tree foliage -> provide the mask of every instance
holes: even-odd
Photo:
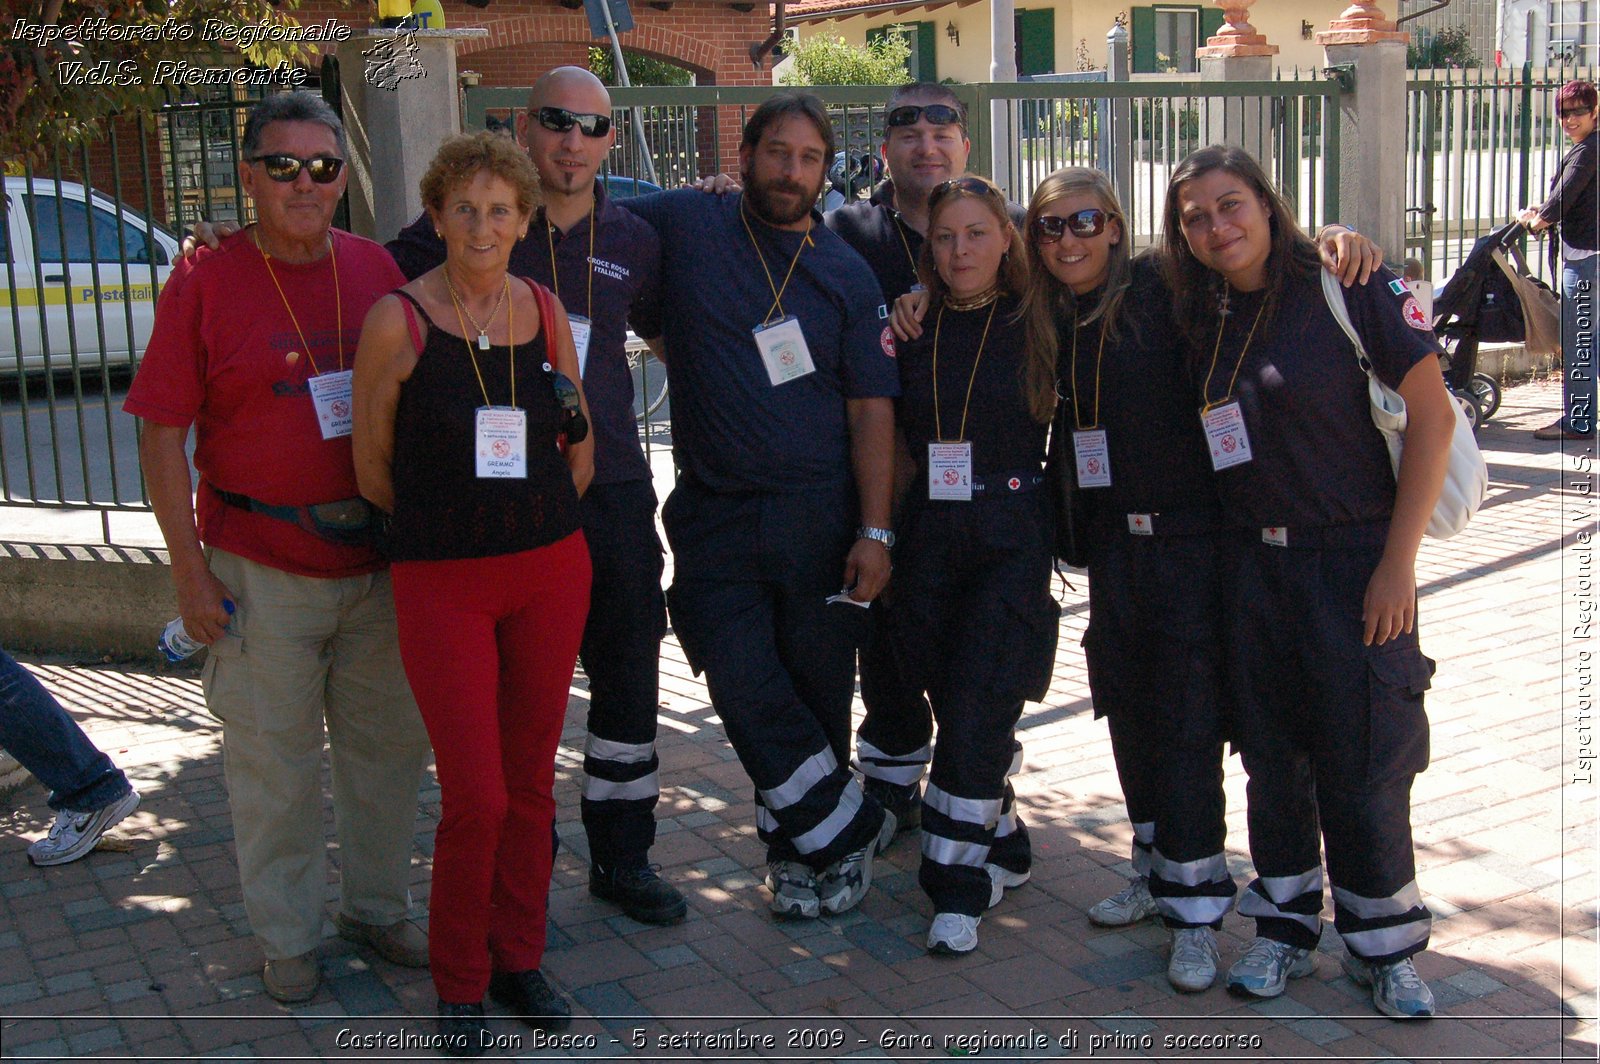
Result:
[[[843,38],[825,32],[802,38],[788,49],[794,67],[782,76],[782,83],[788,85],[895,85],[909,81],[908,66],[910,51],[906,26],[892,26],[881,36],[860,47],[848,44]]]
[[[308,62],[317,45],[297,40],[259,42],[241,50],[239,38],[206,32],[211,19],[225,26],[253,28],[263,20],[279,25],[297,25],[292,13],[302,0],[165,0],[19,0],[0,9],[0,160],[28,157],[38,161],[65,146],[101,135],[110,116],[151,110],[177,96],[178,86],[157,84],[158,65],[163,59],[203,67],[237,66],[244,63],[265,67]],[[31,27],[78,27],[78,40],[46,39],[36,28],[24,34],[18,26],[25,21]],[[77,85],[64,71],[104,71]]]
[[[1478,66],[1480,61],[1471,44],[1469,30],[1463,26],[1451,26],[1430,34],[1420,30],[1407,49],[1407,66],[1413,68],[1437,68],[1444,67],[1461,68]]]
[[[689,70],[671,63],[624,49],[624,56],[630,83],[636,86],[685,86],[693,84],[693,75]],[[609,42],[603,46],[590,46],[588,66],[590,71],[607,85],[619,85]]]

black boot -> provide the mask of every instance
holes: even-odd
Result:
[[[571,1009],[565,997],[549,985],[538,969],[511,973],[495,973],[490,979],[489,994],[493,1000],[505,1006],[528,1026],[537,1030],[557,1031],[566,1029],[571,1023]]]
[[[437,1007],[438,1011],[437,1031],[440,1037],[440,1050],[448,1055],[462,1057],[475,1057],[483,1055],[489,1046],[490,1038],[481,1002],[454,1004],[440,1000]]]
[[[591,894],[619,905],[626,915],[641,922],[660,925],[674,924],[684,919],[687,911],[686,901],[678,890],[660,878],[655,865],[637,865],[608,869],[592,863],[589,887]]]

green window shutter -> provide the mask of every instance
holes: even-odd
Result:
[[[937,27],[933,21],[914,23],[915,33],[916,67],[910,72],[913,80],[924,82],[934,82],[938,80],[936,70],[936,35]]]
[[[884,38],[887,33],[887,27],[867,28],[865,35],[865,41],[868,46]]]
[[[1133,7],[1131,11],[1131,54],[1130,70],[1135,73],[1156,73],[1155,11],[1153,7]]]
[[[1055,64],[1054,9],[1037,10],[1018,10],[1015,15],[1015,33],[1017,48],[1018,76],[1053,73]]]
[[[1203,48],[1209,38],[1219,32],[1224,23],[1224,14],[1222,10],[1212,7],[1199,9],[1200,38],[1198,45]]]

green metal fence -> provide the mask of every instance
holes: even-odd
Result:
[[[1542,202],[1568,144],[1555,114],[1555,92],[1570,79],[1596,80],[1596,68],[1561,67],[1536,70],[1526,66],[1515,71],[1486,68],[1413,71],[1408,81],[1407,135],[1407,253],[1421,260],[1425,275],[1437,284],[1448,279],[1480,236],[1514,218],[1522,207]],[[1548,281],[1548,265],[1533,240],[1528,264]]]

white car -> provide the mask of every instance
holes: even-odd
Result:
[[[179,241],[170,232],[123,205],[75,182],[5,177],[5,203],[0,214],[0,377],[37,372],[71,372],[75,365],[80,373],[130,366],[142,352],[153,328],[155,299],[179,251]]]

